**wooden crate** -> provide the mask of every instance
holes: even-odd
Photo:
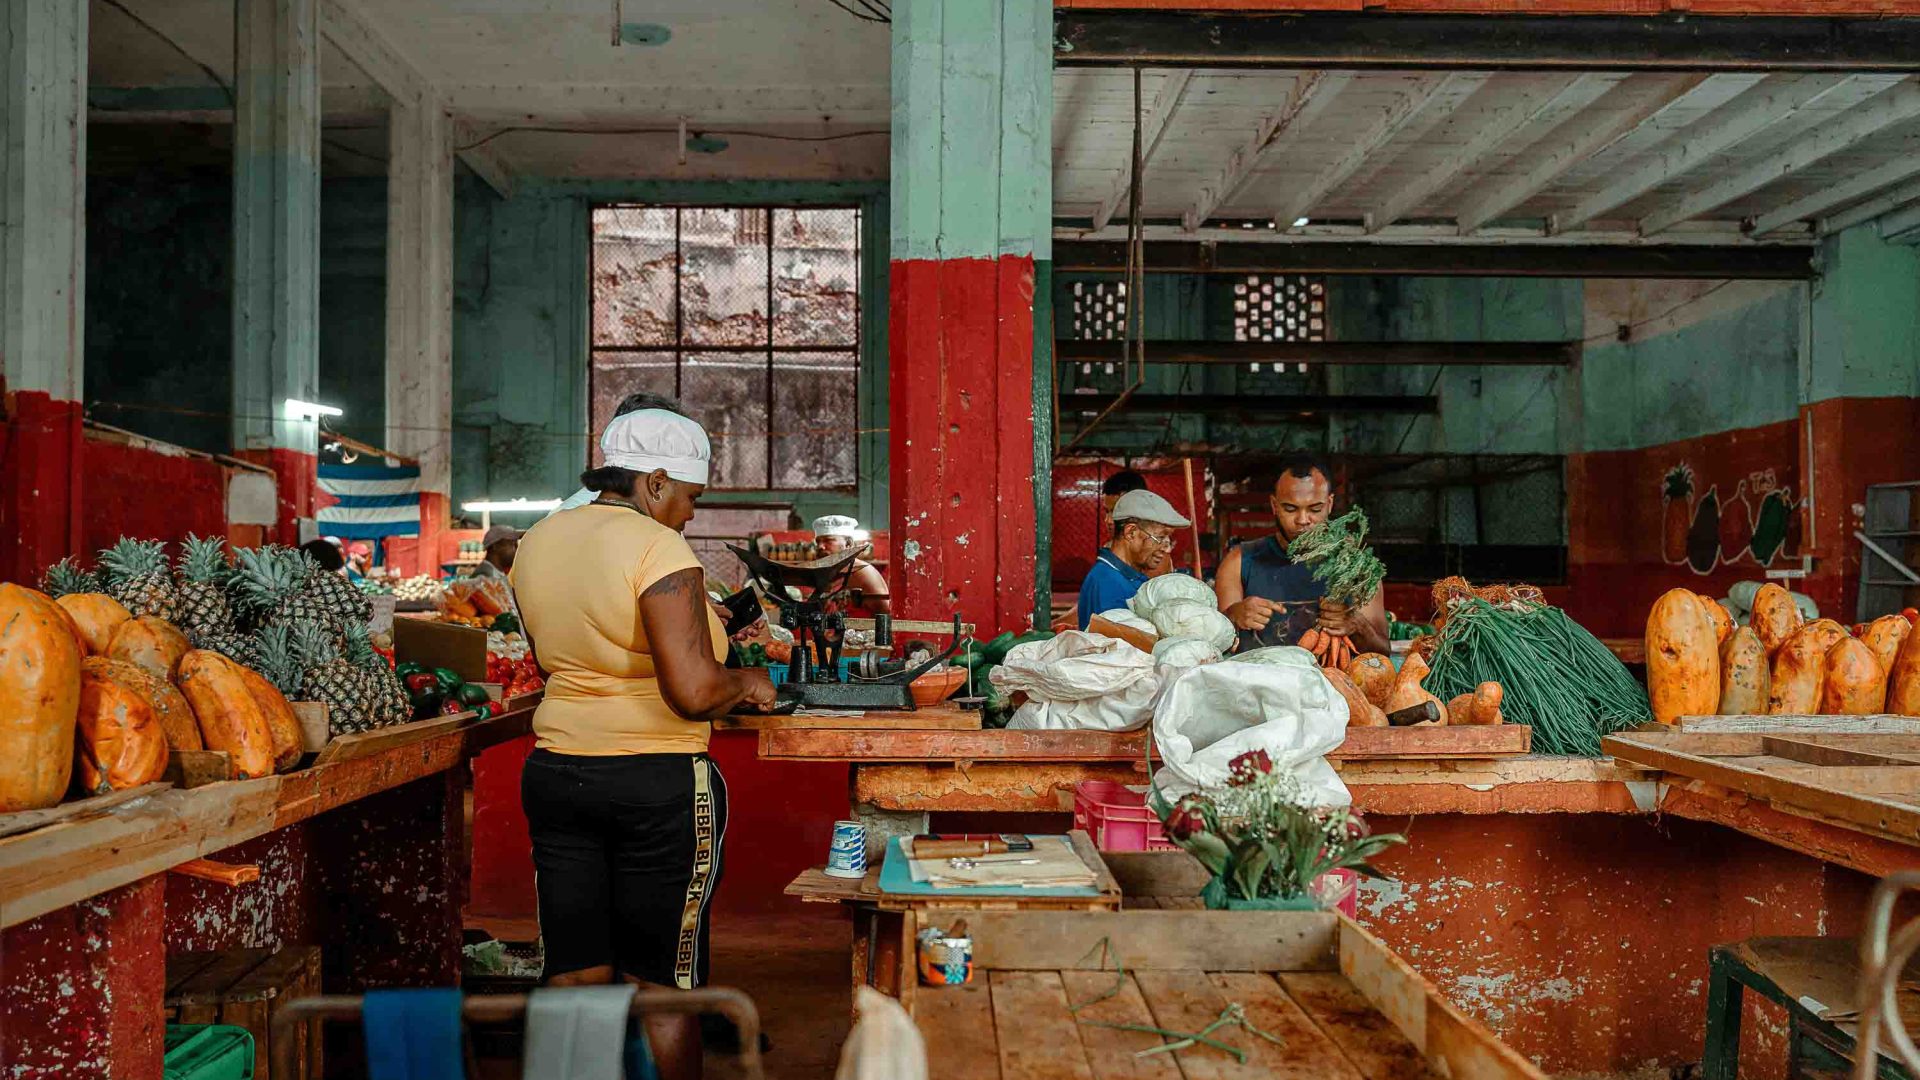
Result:
[[[1485,1080],[1544,1080],[1538,1069],[1452,1005],[1390,949],[1355,923],[1333,912],[1122,911],[1118,912],[978,911],[966,915],[975,944],[973,985],[962,987],[911,987],[904,999],[925,1039],[932,1080],[1029,1077],[1245,1078],[1286,1076],[1376,1080],[1445,1077]],[[1282,1041],[1269,1043],[1238,1027],[1221,1027],[1212,1037],[1247,1052],[1246,1063],[1202,1044],[1171,1054],[1135,1055],[1164,1041],[1157,1035],[1084,1023],[1145,1025],[1193,1033],[1212,1023],[1231,1004],[1241,1005],[1249,1022]]]
[[[255,1040],[255,1080],[318,1080],[322,1076],[319,1025],[310,1025],[305,1055],[298,1055],[296,1071],[290,1076],[272,1076],[269,1033],[272,1017],[286,1001],[322,993],[320,949],[309,946],[292,946],[282,949],[239,949],[179,954],[168,958],[165,1006],[168,1022],[187,1024],[229,1024],[251,1031]]]

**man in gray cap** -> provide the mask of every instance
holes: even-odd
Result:
[[[483,562],[474,570],[475,576],[507,576],[511,570],[517,553],[518,543],[522,534],[520,530],[504,525],[495,525],[488,529],[482,538]]]
[[[1093,615],[1125,605],[1148,579],[1152,571],[1165,562],[1174,543],[1174,531],[1191,525],[1164,498],[1144,488],[1120,494],[1112,509],[1113,541],[1098,553],[1096,563],[1081,586],[1077,606],[1079,628],[1084,630]]]

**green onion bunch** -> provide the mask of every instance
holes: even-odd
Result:
[[[1455,600],[1437,641],[1424,686],[1443,701],[1474,690],[1481,682],[1498,682],[1505,691],[1501,709],[1509,722],[1532,726],[1532,749],[1535,753],[1600,757],[1602,736],[1653,720],[1647,693],[1606,646],[1557,608],[1543,603],[1496,604],[1477,598]]]

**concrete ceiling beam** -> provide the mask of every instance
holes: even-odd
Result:
[[[1707,161],[1802,113],[1849,81],[1845,75],[1819,74],[1783,74],[1770,76],[1716,111],[1675,133],[1641,163],[1585,197],[1560,218],[1561,228],[1574,229],[1702,166]]]
[[[1659,203],[1641,217],[1640,232],[1651,236],[1704,214],[1802,170],[1874,136],[1892,126],[1920,116],[1920,83],[1908,78],[1759,161],[1708,184]]]
[[[1775,207],[1755,217],[1752,229],[1753,234],[1763,236],[1797,222],[1816,219],[1827,211],[1856,202],[1920,175],[1920,155],[1911,155],[1894,160]]]
[[[1234,151],[1219,176],[1202,190],[1194,205],[1182,217],[1187,229],[1196,229],[1204,225],[1218,207],[1234,197],[1272,153],[1290,143],[1316,118],[1329,108],[1354,78],[1353,74],[1338,72],[1313,72],[1300,75],[1295,81],[1286,104],[1263,121],[1250,142]],[[1096,229],[1105,226],[1096,216]]]
[[[1279,228],[1290,229],[1293,222],[1310,215],[1313,209],[1333,190],[1352,178],[1403,133],[1424,131],[1491,78],[1490,73],[1459,73],[1425,76],[1354,141],[1346,153],[1308,182],[1277,201],[1273,218]]]
[[[1141,121],[1141,156],[1140,171],[1143,177],[1188,93],[1194,73],[1188,69],[1179,69],[1169,73]],[[1118,171],[1108,191],[1093,215],[1094,228],[1105,228],[1127,195],[1132,182],[1132,163],[1129,159]]]

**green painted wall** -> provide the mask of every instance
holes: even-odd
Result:
[[[1881,241],[1870,224],[1851,229],[1823,243],[1819,260],[1823,277],[1813,288],[1811,350],[1805,399],[1812,403],[1836,397],[1912,396],[1920,393],[1920,248]]]

